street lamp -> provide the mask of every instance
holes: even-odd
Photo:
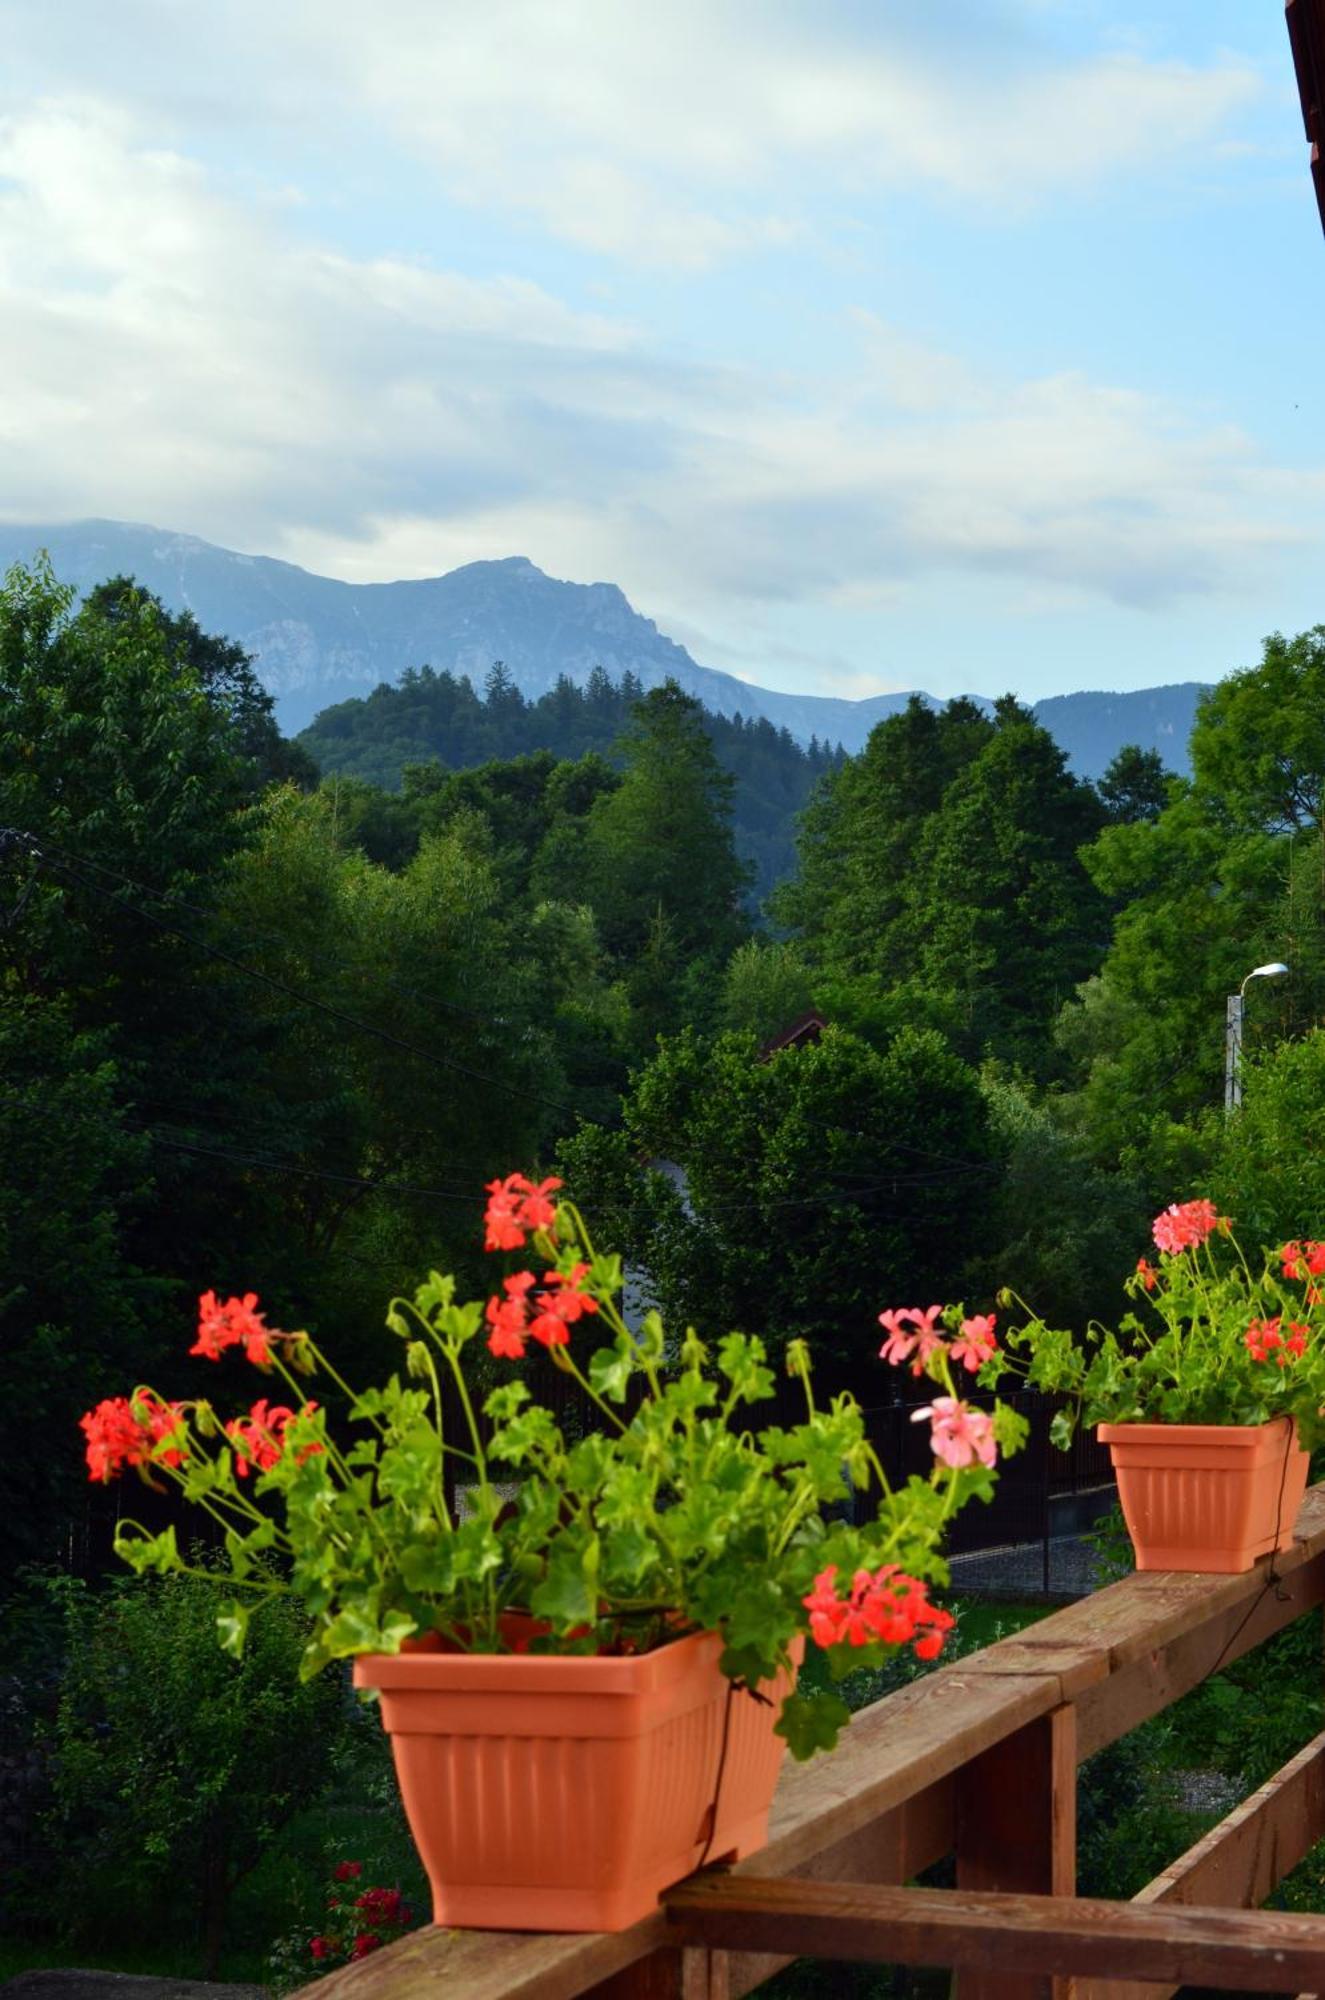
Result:
[[[1244,978],[1238,992],[1227,997],[1226,1034],[1225,1111],[1227,1117],[1240,1107],[1242,1097],[1241,1076],[1242,1026],[1245,989],[1250,980],[1258,978],[1281,978],[1288,975],[1289,967],[1281,962],[1271,962],[1255,968]]]

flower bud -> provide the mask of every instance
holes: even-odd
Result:
[[[285,1359],[288,1367],[299,1375],[312,1376],[316,1371],[316,1364],[312,1344],[306,1332],[301,1331],[286,1337]]]
[[[387,1313],[386,1322],[388,1329],[405,1339],[409,1338],[412,1331],[411,1324],[405,1315],[393,1306]]]
[[[431,1374],[429,1353],[425,1343],[416,1339],[408,1345],[406,1351],[406,1372],[413,1377],[426,1379]]]

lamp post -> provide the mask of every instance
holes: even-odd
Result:
[[[1288,975],[1289,967],[1281,962],[1271,962],[1253,969],[1243,980],[1237,993],[1227,997],[1226,1030],[1225,1112],[1228,1117],[1239,1108],[1242,1100],[1241,1077],[1242,1026],[1245,989],[1250,980],[1258,978],[1281,978]]]

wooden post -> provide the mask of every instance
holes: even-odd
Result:
[[[956,1839],[957,1885],[959,1889],[1070,1896],[1075,1893],[1076,1845],[1076,1737],[1074,1708],[1064,1705],[1006,1738],[969,1763],[957,1776]],[[963,1971],[959,1978],[959,2000],[1067,2000],[1068,1982],[1041,1976]]]

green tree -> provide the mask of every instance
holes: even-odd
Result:
[[[963,1022],[962,1046],[973,1056],[991,1052],[1038,1072],[1043,1066],[1046,1033],[1058,1009],[1101,960],[1108,943],[1107,912],[1102,898],[1077,857],[1079,848],[1098,830],[1100,810],[1091,788],[1074,778],[1049,734],[1022,712],[1010,709],[999,717],[994,735],[945,789],[941,811],[929,817],[917,842],[914,867],[907,879],[907,912],[899,929],[921,983],[957,1000]]]
[[[55,1806],[50,1827],[53,1877],[42,1883],[42,1898],[63,1912],[72,1937],[135,1943],[146,1934],[198,1942],[202,1976],[215,1977],[231,1897],[293,1816],[325,1788],[343,1725],[343,1690],[332,1674],[301,1683],[297,1669],[306,1636],[299,1613],[280,1599],[264,1603],[253,1616],[242,1662],[222,1654],[216,1636],[217,1591],[193,1577],[116,1580],[98,1594],[68,1585],[66,1659],[52,1744]]]
[[[147,1143],[126,1121],[104,1036],[76,1030],[60,1002],[0,992],[0,1336],[0,1507],[6,1526],[0,1550],[0,1592],[21,1563],[57,1559],[64,1525],[81,1515],[87,1480],[78,1449],[77,1418],[103,1394],[112,1393],[127,1364],[145,1366],[159,1287],[130,1261],[124,1242],[127,1224],[152,1191]]]
[[[718,1021],[724,1029],[750,1030],[761,1044],[770,1041],[811,1009],[813,998],[810,976],[796,948],[787,942],[755,938],[741,944],[728,962],[723,978]]]
[[[1244,1064],[1243,1101],[1237,1116],[1227,1120],[1219,1112],[1211,1113],[1209,1134],[1214,1159],[1204,1187],[1192,1191],[1212,1194],[1222,1210],[1235,1216],[1242,1239],[1253,1244],[1319,1237],[1325,1232],[1325,1029],[1318,1028],[1300,1039],[1285,1041]]]
[[[876,1315],[884,1306],[955,1296],[970,1257],[989,1246],[989,1208],[999,1164],[985,1101],[974,1073],[933,1033],[902,1030],[884,1052],[832,1027],[817,1045],[785,1049],[762,1063],[752,1034],[725,1034],[707,1048],[688,1032],[666,1043],[633,1082],[618,1135],[585,1128],[561,1148],[559,1160],[574,1196],[613,1227],[651,1277],[668,1320],[713,1334],[733,1326],[761,1334],[776,1352],[791,1337],[807,1337],[832,1374],[878,1401],[891,1392],[877,1365]],[[685,1202],[650,1179],[640,1159],[672,1161],[685,1175]]]
[[[1093,1318],[1112,1325],[1129,1306],[1121,1285],[1149,1240],[1148,1225],[1155,1210],[1138,1178],[1104,1168],[1091,1158],[1088,1146],[1063,1116],[1060,1101],[995,1070],[982,1077],[994,1142],[1004,1164],[991,1202],[989,1254],[976,1262],[971,1279],[973,1292],[987,1299],[1010,1284],[1049,1324],[1084,1328]]]
[[[168,1285],[205,1237],[185,1176],[171,1176],[168,1202],[160,1191],[160,1156],[140,1134],[162,1106],[194,1105],[201,1076],[221,1073],[234,1036],[226,1009],[179,929],[179,901],[210,898],[209,883],[243,838],[240,809],[252,789],[228,719],[206,695],[190,665],[172,654],[154,605],[126,590],[108,613],[91,604],[78,611],[47,565],[12,570],[0,592],[0,826],[11,830],[0,859],[0,1036],[6,1070],[4,1236],[10,1262],[3,1293],[5,1367],[18,1366],[29,1393],[39,1387],[61,1422],[72,1421],[74,1396],[93,1400],[108,1362],[142,1368],[165,1321]],[[15,1519],[14,1548],[51,1548],[68,1495],[68,1477],[30,1465],[30,1448],[12,1432],[24,1404],[18,1392],[6,1399],[5,1477],[32,1479]],[[78,1463],[70,1430],[68,1469]]]
[[[633,968],[643,968],[635,998],[650,1033],[676,1017],[680,971],[702,966],[715,973],[748,928],[740,906],[748,878],[734,851],[731,822],[732,780],[717,762],[698,703],[671,681],[639,701],[632,728],[621,742],[626,765],[620,787],[596,800],[589,813],[585,851],[585,895],[596,911],[606,947],[631,980]]]
[[[250,765],[256,782],[295,782],[308,789],[317,783],[318,767],[306,748],[284,739],[276,722],[273,698],[255,674],[253,659],[236,641],[204,632],[191,610],[171,614],[160,599],[123,574],[98,584],[84,600],[88,617],[112,625],[123,622],[131,627],[149,610],[168,658],[195,684],[228,725],[235,749]]]
[[[1261,661],[1214,688],[1201,704],[1192,738],[1193,778],[1174,785],[1158,819],[1108,826],[1082,856],[1095,882],[1115,907],[1113,942],[1098,978],[1063,1015],[1057,1031],[1080,1088],[1079,1114],[1101,1158],[1131,1158],[1145,1174],[1153,1196],[1168,1200],[1175,1181],[1210,1165],[1213,1128],[1202,1115],[1222,1101],[1225,1001],[1257,962],[1283,958],[1293,973],[1280,987],[1257,986],[1246,1010],[1247,1056],[1252,1060],[1285,1035],[1303,1035],[1325,1014],[1325,841],[1320,816],[1325,777],[1325,734],[1320,719],[1325,670],[1325,627],[1295,637],[1267,639]]]
[[[1227,676],[1203,698],[1192,733],[1191,750],[1195,789],[1214,816],[1232,828],[1256,827],[1271,833],[1305,831],[1319,835],[1322,825],[1322,797],[1325,790],[1325,624],[1290,639],[1274,633],[1264,643],[1261,662]]]
[[[248,846],[228,871],[217,935],[244,962],[245,1030],[261,1054],[265,1087],[261,1100],[245,1107],[230,1147],[275,1162],[278,1172],[257,1174],[266,1219],[250,1218],[248,1274],[233,1267],[216,1279],[233,1289],[259,1284],[259,1270],[274,1272],[293,1312],[317,1311],[347,1339],[379,1326],[383,1271],[363,1249],[362,1232],[381,1245],[383,1206],[399,1216],[392,1270],[399,1277],[438,1260],[440,1240],[462,1255],[473,1236],[482,1183],[517,1160],[534,1160],[565,1084],[545,1014],[547,997],[507,919],[483,830],[470,818],[424,838],[408,867],[392,873],[341,844],[327,794],[305,797],[287,788],[267,795]]]
[[[911,880],[922,830],[941,810],[947,788],[993,737],[994,726],[975,704],[961,698],[940,711],[914,695],[904,710],[875,726],[861,755],[824,776],[802,817],[798,875],[779,890],[773,902],[777,919],[796,933],[811,965],[839,976],[865,975],[892,985],[905,965],[900,938],[911,903]]]
[[[1168,802],[1174,774],[1167,770],[1158,752],[1142,750],[1138,745],[1122,746],[1098,782],[1097,789],[1108,819],[1116,824],[1156,820]]]

